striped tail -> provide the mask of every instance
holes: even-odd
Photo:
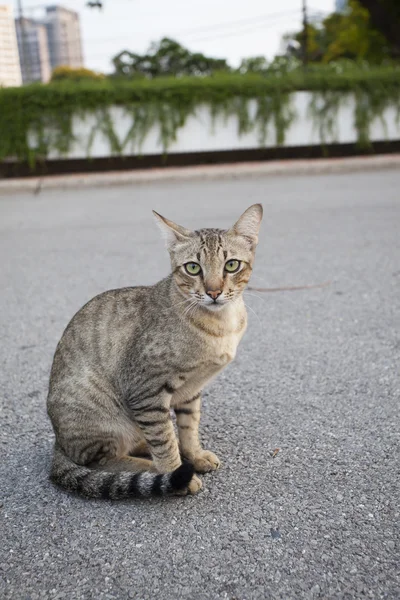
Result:
[[[157,474],[150,472],[142,472],[138,473],[130,472],[110,472],[91,469],[85,466],[78,465],[68,458],[56,442],[54,450],[54,455],[50,477],[51,481],[68,491],[82,495],[88,498],[93,498],[119,500],[137,497],[158,496],[182,492],[186,489],[194,473],[194,466],[189,463],[184,463],[173,472],[165,474]]]

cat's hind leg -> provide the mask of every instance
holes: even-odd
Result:
[[[151,399],[147,398],[143,401],[137,400],[132,402],[130,407],[135,419],[135,423],[140,429],[142,435],[147,444],[152,456],[154,467],[159,474],[171,473],[181,466],[182,462],[178,444],[173,425],[170,412],[170,406],[171,394],[165,385],[162,390],[152,396]],[[188,487],[190,493],[195,494],[201,489],[202,485],[201,479],[194,475]]]
[[[109,472],[147,472],[156,472],[153,461],[142,458],[127,456],[120,456],[122,457],[106,458],[102,459],[100,462],[96,462],[89,465],[92,468]]]
[[[134,445],[130,452],[129,451],[129,456],[134,457],[151,457],[151,453],[149,447],[147,443],[144,439],[142,439]]]

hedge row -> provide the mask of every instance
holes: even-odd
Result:
[[[11,158],[29,162],[33,167],[37,158],[45,158],[52,149],[66,155],[74,136],[72,125],[72,116],[96,113],[99,117],[88,147],[88,154],[97,128],[108,136],[111,154],[120,154],[128,142],[134,142],[140,153],[140,145],[153,124],[159,124],[161,140],[165,151],[187,118],[199,104],[209,104],[213,114],[237,114],[239,134],[258,126],[261,144],[265,142],[269,122],[275,126],[276,144],[283,144],[286,130],[296,116],[291,108],[290,93],[297,91],[311,91],[315,101],[310,104],[311,113],[322,133],[331,131],[335,115],[342,101],[351,94],[356,98],[355,123],[361,144],[367,145],[370,120],[381,115],[388,106],[395,106],[400,118],[400,68],[389,67],[373,70],[347,70],[341,73],[328,68],[321,68],[307,73],[300,71],[263,76],[259,75],[220,75],[204,78],[172,78],[132,81],[86,81],[78,83],[60,82],[47,85],[37,84],[15,88],[0,89],[0,160]],[[122,142],[116,137],[108,109],[114,105],[124,107],[132,116],[132,126]],[[251,118],[247,106],[249,98],[258,102],[257,114]],[[33,148],[32,139],[36,140]]]

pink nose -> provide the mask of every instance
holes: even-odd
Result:
[[[209,290],[206,292],[208,296],[209,296],[215,301],[222,293],[222,291],[220,290]]]

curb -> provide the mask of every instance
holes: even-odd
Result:
[[[179,181],[214,180],[224,178],[231,178],[291,175],[311,175],[400,168],[400,154],[368,156],[345,158],[284,160],[280,161],[234,163],[222,165],[158,168],[142,170],[117,171],[81,174],[57,175],[53,176],[6,179],[0,180],[0,194],[26,192],[38,193],[43,190],[80,188],[140,184],[159,182]]]

